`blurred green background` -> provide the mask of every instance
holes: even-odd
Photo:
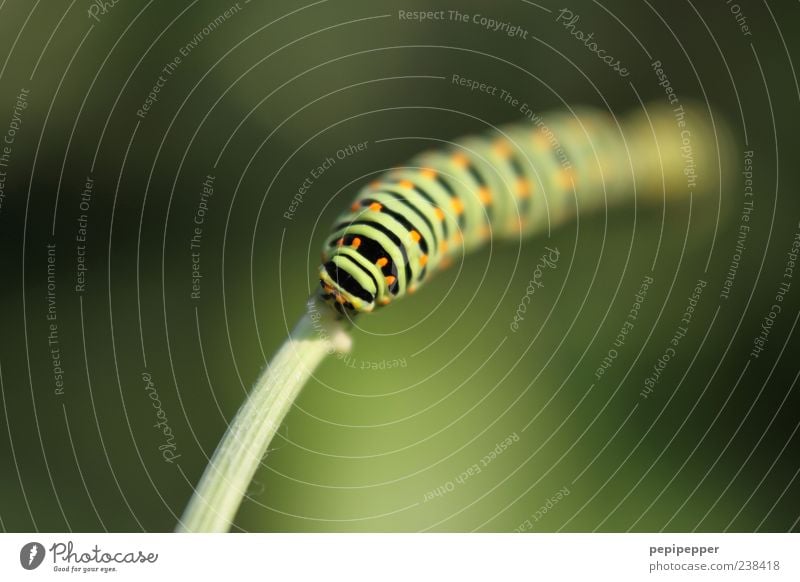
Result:
[[[349,359],[325,361],[290,413],[238,513],[236,529],[252,531],[785,531],[798,529],[798,316],[800,281],[794,279],[758,359],[749,354],[777,292],[798,226],[798,87],[791,61],[797,61],[797,3],[739,3],[739,21],[726,2],[570,2],[579,25],[631,70],[622,80],[555,20],[561,6],[549,2],[247,2],[122,2],[110,4],[7,1],[0,8],[0,132],[7,132],[21,89],[30,90],[11,152],[0,213],[2,430],[0,440],[0,526],[6,531],[51,530],[170,531],[218,441],[257,374],[303,312],[327,228],[363,182],[431,144],[522,117],[502,100],[449,83],[453,73],[501,86],[539,112],[590,104],[621,113],[665,97],[650,64],[660,59],[680,99],[706,101],[735,128],[723,196],[660,208],[613,208],[520,244],[493,245],[440,275],[413,297],[360,320]],[[753,151],[754,211],[729,300],[719,298],[735,248],[743,195],[744,148]],[[650,397],[640,396],[645,381],[670,342],[697,279],[708,282],[689,331]],[[520,25],[528,38],[511,37],[470,22],[402,20],[398,10],[453,10]],[[562,260],[546,277],[517,333],[509,332],[510,322],[545,246],[558,247]],[[595,376],[648,273],[655,278],[628,341],[600,381]],[[313,183],[291,221],[283,216],[308,173],[341,147],[365,141],[367,150],[338,162]],[[192,298],[194,221],[208,175],[214,176],[199,243],[200,298]],[[48,320],[48,244],[55,244],[52,286],[56,320]],[[63,394],[54,385],[53,347],[63,371]],[[85,290],[77,291],[79,251],[85,251]],[[137,114],[162,76],[161,87],[149,112]],[[80,209],[87,176],[94,180],[88,208]],[[75,241],[85,213],[86,242]],[[168,73],[162,70],[184,50],[180,63]]]

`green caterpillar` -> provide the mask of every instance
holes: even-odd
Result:
[[[576,205],[580,212],[633,201],[634,195],[648,199],[674,198],[696,189],[699,177],[704,179],[703,192],[716,185],[716,134],[725,133],[719,122],[714,126],[692,108],[655,105],[617,120],[610,113],[586,108],[573,114],[555,113],[527,122],[504,126],[480,136],[469,136],[455,141],[449,149],[421,153],[406,166],[389,171],[361,189],[348,211],[339,216],[324,246],[320,271],[321,297],[343,315],[371,311],[377,306],[384,306],[418,289],[430,275],[451,263],[455,257],[485,244],[491,237],[511,239],[543,232],[574,217]]]

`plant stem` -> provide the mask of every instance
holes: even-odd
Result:
[[[270,443],[303,386],[326,355],[350,349],[350,339],[342,322],[335,320],[329,307],[313,297],[307,303],[308,310],[258,379],[224,435],[208,465],[176,529],[180,532],[223,532],[228,531],[250,483],[267,450]]]

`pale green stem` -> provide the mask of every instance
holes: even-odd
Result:
[[[176,528],[178,532],[223,532],[228,531],[251,481],[267,451],[270,443],[305,383],[325,357],[337,351],[348,351],[350,339],[341,323],[335,321],[329,307],[312,298],[307,305],[309,309],[259,378],[224,435],[208,465],[194,494]]]

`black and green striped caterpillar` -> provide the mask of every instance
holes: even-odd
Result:
[[[497,128],[486,134],[456,140],[448,149],[421,153],[406,166],[391,170],[361,189],[348,211],[339,216],[323,249],[320,276],[322,298],[343,315],[371,311],[417,290],[431,274],[448,265],[456,256],[485,244],[491,237],[511,239],[538,233],[569,220],[576,213],[633,200],[634,196],[660,200],[697,190],[700,178],[705,193],[716,185],[717,136],[722,130],[719,120],[715,127],[697,109],[656,105],[618,119],[603,111],[585,108],[575,113],[556,113],[536,118],[535,123],[525,122]]]

